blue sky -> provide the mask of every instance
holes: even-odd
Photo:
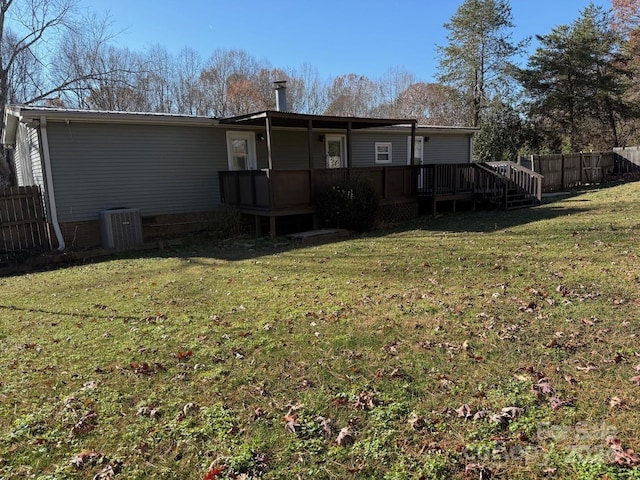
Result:
[[[442,25],[451,19],[462,0],[209,0],[81,0],[81,5],[98,13],[110,12],[114,30],[123,32],[117,38],[117,45],[140,51],[159,43],[175,54],[185,46],[194,47],[205,59],[217,48],[245,50],[257,58],[269,61],[274,68],[297,68],[307,62],[317,68],[322,78],[332,78],[340,74],[355,73],[377,80],[389,69],[399,67],[411,72],[421,81],[433,81],[438,67],[437,45],[446,45],[446,30]],[[590,2],[586,0],[511,0],[514,25],[513,40],[549,33],[554,26],[571,23]],[[594,4],[610,9],[610,0],[593,0]],[[535,38],[530,47],[532,52],[536,45]]]

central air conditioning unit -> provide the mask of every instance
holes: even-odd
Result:
[[[100,211],[102,242],[103,248],[110,249],[123,250],[141,246],[144,242],[143,238],[141,217],[139,209],[122,208]]]

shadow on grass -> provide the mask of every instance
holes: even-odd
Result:
[[[508,211],[498,210],[483,210],[441,214],[436,217],[423,216],[392,227],[353,236],[349,238],[326,243],[339,244],[353,239],[362,238],[374,239],[416,231],[431,232],[449,232],[462,233],[466,232],[483,233],[490,233],[507,229],[517,226],[577,214],[588,211],[587,207],[570,206],[565,199],[562,203],[548,203],[532,208]],[[201,237],[188,246],[176,250],[172,256],[184,259],[191,264],[198,264],[198,258],[217,259],[224,261],[239,261],[296,250],[312,249],[316,244],[305,244],[282,238],[273,241],[265,237],[257,239],[253,238],[233,239],[215,244],[207,244],[206,237]],[[588,202],[588,199],[577,201]]]
[[[536,207],[509,211],[493,210],[461,211],[457,213],[443,213],[436,216],[424,216],[386,228],[364,234],[358,234],[346,239],[342,238],[334,242],[336,245],[354,238],[381,238],[391,235],[400,235],[406,232],[416,231],[435,232],[480,232],[489,233],[539,221],[577,214],[588,210],[587,205],[590,199],[579,196],[580,192],[571,192],[555,196],[541,205]],[[198,258],[214,259],[225,261],[239,261],[296,250],[303,250],[315,247],[314,243],[308,244],[282,237],[272,241],[269,237],[258,238],[246,236],[222,241],[204,233],[186,238],[182,245],[160,249],[114,253],[104,256],[90,256],[29,268],[24,268],[11,274],[18,274],[39,271],[48,271],[80,265],[96,264],[117,259],[176,258],[183,260],[185,267],[196,264],[205,264]]]

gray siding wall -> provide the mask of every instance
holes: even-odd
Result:
[[[121,207],[140,208],[143,215],[206,211],[216,208],[220,201],[218,170],[227,170],[226,142],[224,130],[208,127],[141,125],[62,123],[49,122],[48,129],[53,180],[59,220],[63,222],[70,221],[96,220],[102,210]]]
[[[362,130],[353,132],[352,143],[353,152],[352,165],[355,169],[376,166],[396,166],[407,165],[409,133],[373,133]],[[429,136],[429,141],[424,143],[424,150],[423,159],[424,163],[467,163],[471,161],[470,154],[470,140],[468,134],[443,134],[429,135],[419,132],[417,136]],[[307,131],[288,131],[276,130],[273,134],[273,160],[275,169],[308,169]],[[320,136],[328,134],[343,134],[339,132],[325,132],[318,130],[313,133],[312,142],[314,167],[319,169],[326,168],[325,157],[325,143],[319,140]],[[392,142],[392,164],[375,164],[375,142]],[[257,141],[258,168],[267,168],[267,152],[266,141]]]
[[[407,165],[407,137],[411,135],[403,134],[387,134],[359,132],[353,135],[353,152],[352,167],[359,168],[377,166],[394,166]],[[375,164],[375,142],[391,142],[392,146],[392,163]]]
[[[428,135],[429,141],[424,143],[424,155],[423,159],[424,163],[435,164],[468,163],[471,161],[470,145],[470,139],[469,135]]]

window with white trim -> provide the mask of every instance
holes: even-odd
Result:
[[[392,142],[375,142],[375,164],[387,164],[392,163]]]
[[[256,153],[255,136],[254,132],[226,131],[227,144],[228,162],[229,170],[253,170],[257,169]]]

